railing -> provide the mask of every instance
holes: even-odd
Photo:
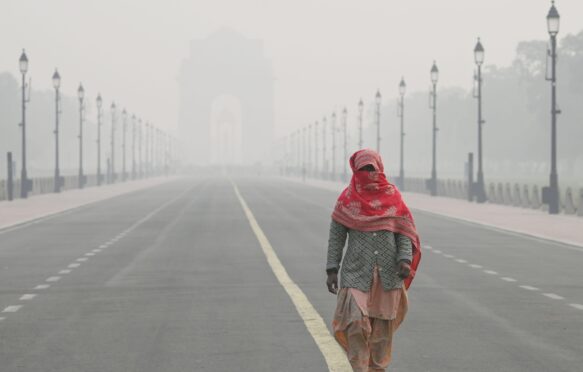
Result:
[[[514,183],[489,183],[486,188],[486,191],[489,203],[539,210],[544,210],[548,206],[542,203],[541,189],[536,185],[530,185]],[[560,191],[560,202],[561,210],[564,214],[583,216],[583,188],[575,192],[571,187]],[[438,195],[441,196],[468,200],[468,185],[467,181],[447,179],[448,180],[438,180]],[[405,178],[405,190],[409,192],[424,193],[429,195],[429,191],[426,187],[426,180],[421,178]]]

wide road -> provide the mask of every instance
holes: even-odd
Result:
[[[326,361],[285,289],[277,280],[234,190],[235,184],[293,282],[297,284],[328,326],[335,306],[335,297],[326,291],[324,270],[327,238],[331,209],[337,197],[335,193],[288,181],[266,178],[200,178],[174,182],[91,205],[29,226],[0,233],[0,371],[45,372],[86,371],[90,372],[259,371],[327,371]],[[395,339],[393,371],[583,371],[583,305],[583,249],[502,232],[420,212],[414,212],[424,245],[422,265],[410,292],[410,313]]]

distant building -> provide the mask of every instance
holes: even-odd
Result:
[[[259,162],[266,163],[272,143],[274,128],[274,82],[272,62],[263,55],[263,45],[261,40],[249,39],[234,31],[227,29],[222,29],[205,38],[191,41],[189,57],[183,61],[178,79],[180,92],[179,123],[180,139],[185,146],[185,151],[192,163],[200,165],[221,164],[255,164]]]

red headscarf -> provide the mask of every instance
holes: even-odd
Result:
[[[370,149],[362,149],[353,154],[350,159],[350,164],[353,174],[350,184],[340,195],[332,215],[333,220],[351,229],[362,231],[371,231],[386,230],[407,236],[411,240],[413,247],[413,256],[411,266],[411,275],[405,279],[405,287],[408,289],[413,279],[421,257],[420,244],[413,217],[396,186],[388,182],[384,173],[384,169],[381,157],[377,152]],[[371,165],[375,168],[374,172],[358,170],[367,165]]]

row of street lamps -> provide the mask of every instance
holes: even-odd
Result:
[[[553,0],[551,7],[547,15],[547,25],[551,47],[547,54],[551,60],[551,76],[547,78],[551,83],[551,170],[549,187],[543,188],[543,202],[549,205],[549,213],[554,214],[559,213],[560,207],[556,153],[557,125],[557,116],[561,111],[557,109],[556,96],[556,84],[557,36],[559,31],[560,17]],[[474,48],[474,60],[476,67],[474,78],[475,87],[474,96],[477,100],[478,148],[478,160],[477,181],[470,184],[470,200],[475,198],[478,203],[483,203],[487,201],[484,178],[483,159],[483,137],[482,133],[484,123],[482,105],[482,68],[485,58],[485,49],[479,37]],[[432,160],[431,177],[426,181],[426,186],[432,196],[438,195],[437,168],[437,134],[439,129],[437,125],[437,85],[439,78],[439,70],[435,60],[430,71],[431,87],[429,97],[429,106],[432,111]],[[405,188],[404,151],[404,127],[406,83],[403,77],[399,84],[398,116],[400,120],[400,163],[399,176],[396,182],[401,189]],[[305,140],[306,126],[302,130],[298,130],[285,138],[290,144],[285,146],[286,149],[296,148],[297,167],[301,170],[304,177],[312,169],[306,169],[306,162],[305,151],[300,154],[300,141],[305,149],[306,145]],[[335,122],[336,114],[332,113],[332,128],[330,132],[332,140],[332,172],[328,174],[326,164],[326,117],[322,121],[323,161],[323,176],[333,179],[337,179],[335,164]],[[381,147],[380,124],[380,110],[382,98],[380,91],[375,93],[376,145],[376,150],[380,151]],[[358,103],[358,148],[363,148],[363,112],[364,104],[361,98]],[[346,124],[347,111],[345,107],[343,111],[344,139],[344,158],[347,159]],[[318,148],[316,143],[314,174],[320,174],[318,167]],[[291,158],[291,153],[286,153],[285,157],[288,163]],[[311,168],[311,155],[308,155],[308,167]],[[347,175],[345,166],[343,176],[346,181]],[[315,125],[317,139],[318,121]],[[311,123],[307,128],[311,134]],[[303,132],[303,138],[299,137]]]
[[[134,115],[131,116],[132,155],[131,175],[126,168],[126,135],[128,127],[128,114],[125,107],[122,111],[122,163],[121,180],[135,179],[150,175],[157,171],[167,171],[172,154],[173,140],[169,134],[148,123],[142,124],[142,120]],[[19,60],[19,66],[22,77],[22,119],[21,123],[22,157],[21,182],[20,196],[25,199],[32,188],[32,181],[27,176],[26,141],[26,106],[30,99],[30,85],[26,83],[26,76],[29,66],[29,61],[24,49]],[[51,80],[55,91],[55,149],[54,192],[60,192],[64,184],[64,179],[61,175],[59,149],[60,118],[61,110],[60,106],[61,96],[60,92],[61,82],[61,76],[56,68]],[[87,178],[84,172],[83,152],[83,131],[85,115],[85,89],[81,83],[76,91],[79,103],[79,129],[78,133],[79,149],[78,188],[83,188],[87,182]],[[118,178],[115,169],[115,135],[117,115],[117,105],[112,101],[111,108],[111,129],[110,146],[111,156],[108,160],[108,182],[113,183]],[[101,158],[101,135],[103,99],[99,93],[96,98],[97,118],[97,185],[101,185],[103,181]],[[145,149],[145,155],[142,151],[143,145]]]

